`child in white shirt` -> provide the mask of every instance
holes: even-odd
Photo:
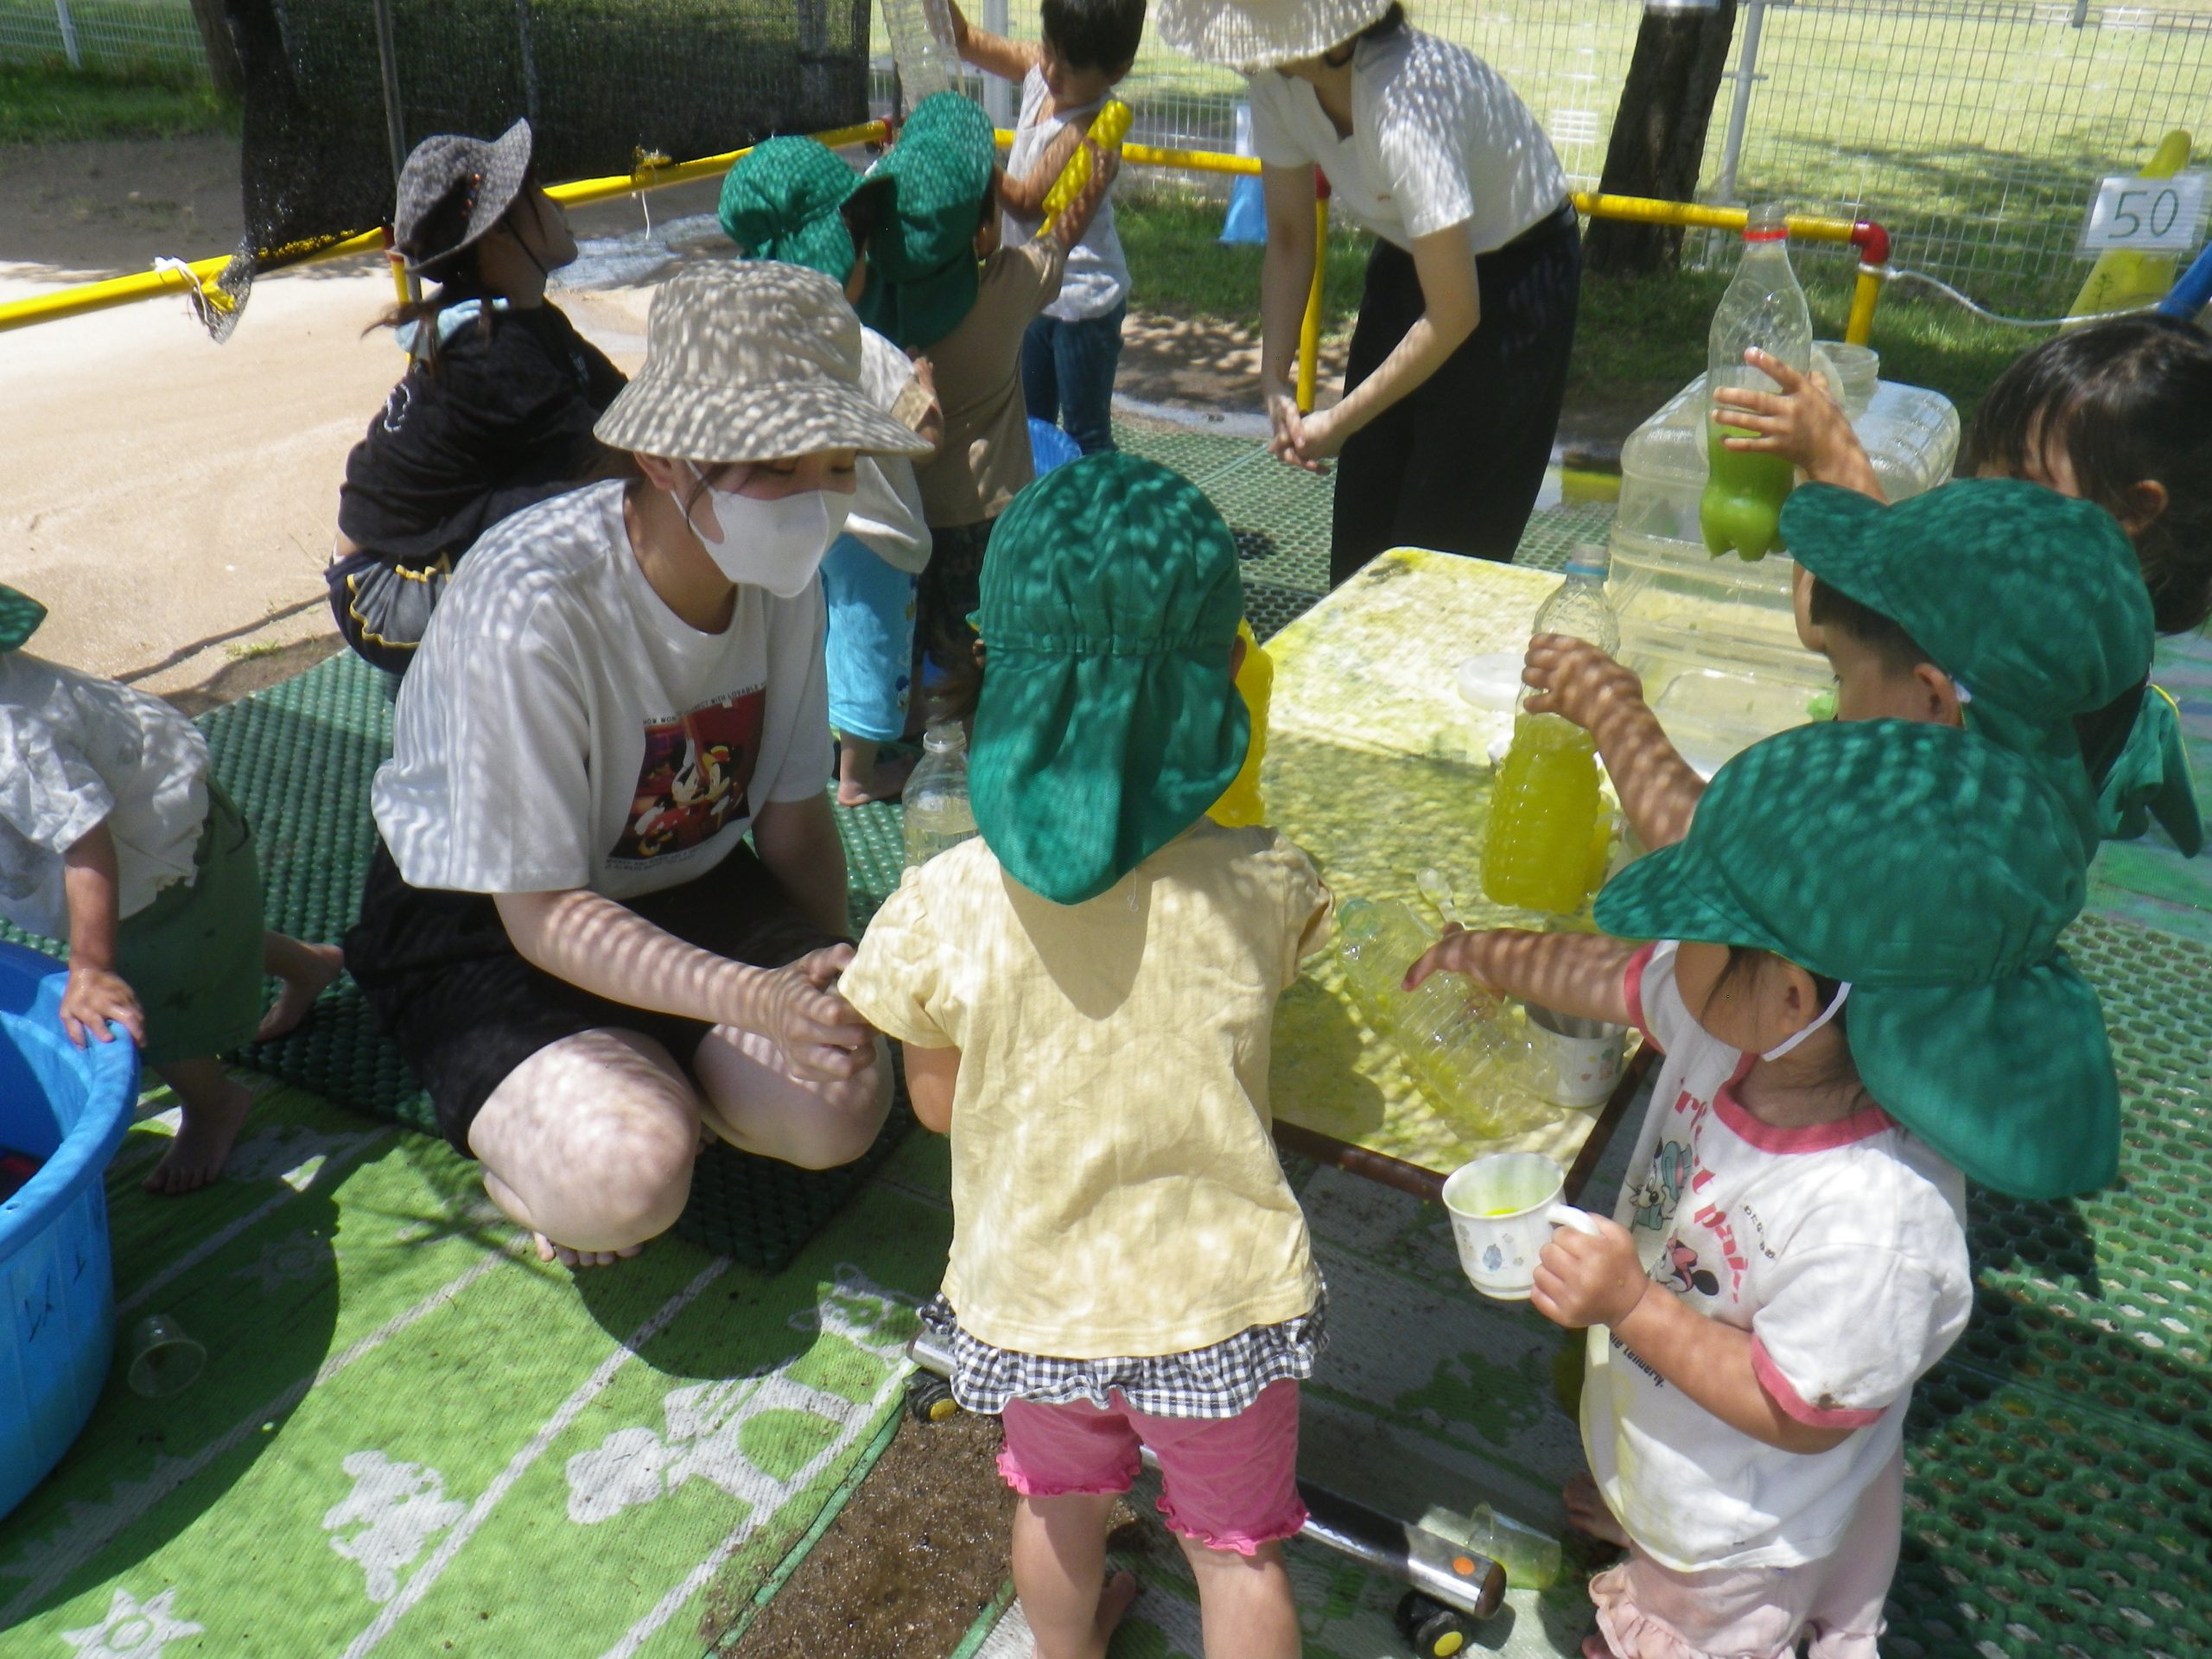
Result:
[[[171,1147],[144,1185],[156,1194],[188,1193],[216,1179],[251,1105],[248,1090],[225,1073],[216,1054],[251,1041],[270,1041],[296,1026],[342,966],[340,951],[263,930],[260,880],[249,829],[210,772],[207,741],[191,722],[159,698],[32,658],[20,649],[45,615],[38,602],[0,585],[0,918],[35,934],[69,942],[69,973],[58,1014],[73,1045],[112,1041],[119,1026],[179,1099],[181,1118]],[[283,982],[276,1004],[261,1013],[264,973]]]

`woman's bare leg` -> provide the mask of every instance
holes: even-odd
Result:
[[[808,1168],[827,1168],[853,1161],[872,1145],[887,1115],[891,1100],[891,1071],[885,1043],[877,1039],[874,1063],[850,1078],[827,1084],[793,1077],[778,1046],[766,1037],[731,1027],[718,1027],[702,1042],[692,1065],[704,1097],[704,1116],[708,1128],[736,1147]]]
[[[660,1045],[634,1032],[602,1028],[581,1033],[550,1044],[516,1067],[486,1100],[469,1130],[469,1147],[482,1162],[485,1190],[506,1214],[535,1234],[541,1259],[576,1266],[602,1265],[637,1253],[642,1243],[672,1226],[688,1198],[700,1122],[698,1096],[688,1078]]]

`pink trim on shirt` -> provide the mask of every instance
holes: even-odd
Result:
[[[1836,1149],[1885,1132],[1896,1127],[1893,1120],[1878,1106],[1870,1106],[1843,1119],[1796,1128],[1770,1125],[1753,1116],[1733,1095],[1732,1087],[1742,1080],[1756,1057],[1748,1055],[1729,1084],[1717,1090],[1713,1103],[1716,1115],[1731,1131],[1760,1151],[1783,1154],[1813,1153]]]
[[[1853,1429],[1878,1421],[1884,1414],[1880,1409],[1817,1408],[1805,1402],[1777,1365],[1755,1332],[1752,1340],[1751,1356],[1755,1376],[1770,1397],[1790,1417],[1814,1427]]]
[[[1664,1052],[1664,1049],[1651,1031],[1645,1017],[1642,993],[1643,976],[1656,948],[1656,942],[1642,946],[1630,959],[1624,973],[1624,995],[1633,1021],[1646,1041],[1657,1052]]]

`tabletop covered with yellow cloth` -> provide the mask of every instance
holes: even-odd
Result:
[[[1274,669],[1262,783],[1269,821],[1315,859],[1342,906],[1351,898],[1404,899],[1435,933],[1444,926],[1432,895],[1445,890],[1465,925],[1541,927],[1588,924],[1491,906],[1481,894],[1481,851],[1491,792],[1491,747],[1510,732],[1510,713],[1471,706],[1457,690],[1458,667],[1469,656],[1523,648],[1536,609],[1561,580],[1556,575],[1441,553],[1400,549],[1377,559],[1268,642]],[[1641,1067],[1632,1063],[1605,1108],[1558,1109],[1537,1099],[1519,1073],[1505,1084],[1503,1098],[1448,1110],[1415,1084],[1394,1045],[1375,1029],[1350,993],[1334,951],[1315,957],[1279,1006],[1273,1049],[1271,1096],[1279,1138],[1288,1147],[1432,1198],[1457,1166],[1487,1151],[1539,1150],[1569,1169],[1572,1192],[1633,1092]],[[1474,1118],[1497,1107],[1549,1121],[1505,1139],[1484,1139]]]

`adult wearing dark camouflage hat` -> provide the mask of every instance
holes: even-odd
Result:
[[[439,280],[439,270],[499,224],[520,194],[531,168],[533,136],[527,119],[518,119],[497,139],[486,141],[463,135],[437,134],[421,141],[409,155],[401,173],[393,222],[394,245],[404,257],[408,271]]]

